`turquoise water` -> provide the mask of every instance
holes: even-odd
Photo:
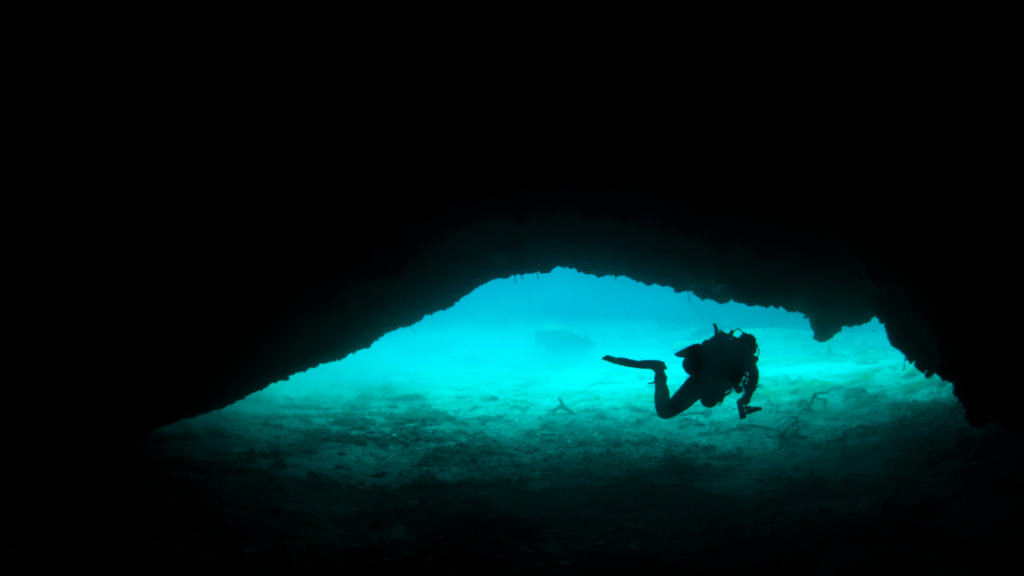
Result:
[[[762,353],[759,363],[762,379],[756,399],[767,406],[797,401],[834,384],[865,387],[888,402],[904,402],[914,398],[938,398],[949,394],[949,388],[938,380],[927,382],[912,368],[904,373],[903,355],[889,345],[884,328],[875,320],[862,326],[847,328],[827,343],[814,342],[808,320],[801,314],[734,303],[720,304],[658,286],[648,286],[627,278],[597,277],[559,268],[548,274],[496,280],[482,286],[447,310],[435,313],[413,326],[384,335],[367,350],[359,351],[341,361],[319,366],[280,382],[232,407],[243,411],[259,402],[292,399],[311,401],[343,401],[363,393],[424,394],[458,412],[472,407],[454,400],[462,394],[495,395],[541,407],[556,406],[558,397],[583,409],[595,403],[606,409],[632,404],[635,399],[653,409],[650,391],[642,385],[652,379],[651,373],[614,366],[599,359],[605,355],[666,361],[672,392],[686,377],[674,352],[710,336],[714,322],[723,330],[740,328],[757,336]],[[714,416],[733,418],[731,411],[723,410]]]
[[[431,464],[430,453],[470,435],[484,435],[512,448],[549,450],[552,441],[561,443],[560,461],[567,464],[615,446],[634,445],[616,456],[628,465],[643,466],[642,450],[654,444],[672,451],[691,443],[757,454],[768,467],[782,455],[811,454],[815,443],[850,437],[848,432],[869,426],[877,429],[926,407],[948,411],[956,408],[950,385],[936,377],[926,379],[891,346],[878,320],[844,330],[826,343],[814,341],[808,320],[800,314],[733,303],[720,304],[660,286],[650,286],[622,277],[595,277],[559,267],[550,273],[495,280],[478,288],[449,309],[432,314],[413,326],[385,334],[368,349],[290,377],[219,411],[164,427],[163,433],[232,438],[232,442],[190,446],[193,452],[226,458],[255,449],[275,454],[252,462],[301,477],[313,471],[362,484],[393,484],[413,475],[427,474],[450,481],[480,474],[490,461]],[[672,420],[659,420],[653,408],[653,372],[603,363],[602,355],[664,360],[672,393],[687,377],[673,353],[710,336],[714,322],[723,330],[739,328],[758,337],[761,381],[751,404],[764,410],[741,421],[735,409],[735,394],[713,409],[697,404]],[[541,473],[526,454],[506,454],[504,458],[522,458],[520,477],[557,481],[550,470]],[[852,469],[838,465],[819,472],[842,476]]]

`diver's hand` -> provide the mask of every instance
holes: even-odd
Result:
[[[737,400],[737,406],[739,414],[740,419],[745,419],[747,415],[760,411],[763,408],[754,406],[747,406],[743,399]],[[749,399],[746,401],[749,402]]]

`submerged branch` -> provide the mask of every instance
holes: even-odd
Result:
[[[559,410],[564,410],[570,414],[574,414],[574,412],[565,405],[561,398],[558,398],[559,402],[559,406],[555,408],[551,411],[551,415],[555,413]]]

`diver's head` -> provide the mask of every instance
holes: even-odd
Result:
[[[759,351],[756,339],[752,334],[742,333],[738,339],[739,347],[743,352],[744,354],[757,355]]]

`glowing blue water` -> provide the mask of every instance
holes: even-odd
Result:
[[[929,395],[949,389],[935,385],[923,387],[918,373],[911,367],[909,377],[918,385],[896,391],[885,379],[909,379],[903,368],[903,355],[889,345],[883,326],[875,320],[860,327],[847,328],[827,343],[814,342],[808,320],[801,314],[734,303],[720,304],[658,286],[650,286],[622,277],[595,277],[559,267],[547,274],[495,280],[480,287],[450,308],[427,317],[415,325],[386,334],[370,347],[338,362],[325,364],[275,384],[256,396],[262,401],[278,398],[341,399],[376,391],[393,394],[430,393],[437,401],[457,393],[522,397],[548,405],[561,396],[566,402],[587,403],[597,395],[604,406],[614,401],[652,403],[650,390],[643,385],[652,378],[646,371],[626,369],[600,361],[604,354],[641,359],[661,359],[669,365],[669,382],[672,392],[686,377],[673,353],[711,335],[713,322],[726,331],[738,327],[757,336],[761,349],[761,384],[753,404],[777,402],[839,383],[885,388],[886,396]],[[539,344],[537,333],[546,328],[555,328],[567,337],[574,334],[594,342],[590,349],[570,345],[561,350]],[[692,411],[706,410],[698,405]]]

